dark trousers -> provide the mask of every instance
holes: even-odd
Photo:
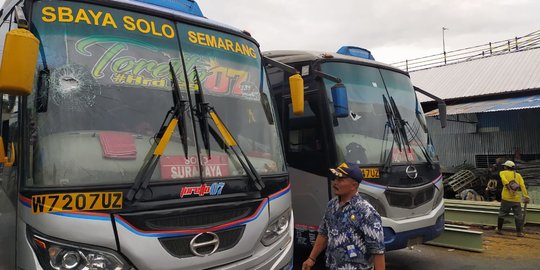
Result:
[[[524,223],[523,218],[523,214],[522,210],[521,203],[517,202],[513,202],[502,200],[500,206],[498,217],[498,229],[501,230],[505,216],[509,215],[510,211],[513,211],[516,227],[516,231],[518,232],[522,232],[523,230],[523,225]]]

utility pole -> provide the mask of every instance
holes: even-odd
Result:
[[[446,62],[446,57],[445,42],[445,36],[444,34],[445,30],[449,30],[450,29],[443,26],[442,29],[442,39],[443,49],[444,61],[445,65],[447,61]]]

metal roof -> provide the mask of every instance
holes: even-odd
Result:
[[[445,100],[516,92],[527,90],[540,89],[540,49],[530,49],[532,50],[519,51],[501,55],[496,55],[464,62],[433,68],[410,72],[410,76],[414,85]],[[417,94],[420,102],[431,101],[431,99],[421,94]]]
[[[540,95],[532,95],[530,96],[512,98],[500,99],[485,101],[471,102],[447,106],[447,114],[449,115],[462,114],[484,112],[492,112],[501,111],[518,110],[525,109],[540,108]],[[426,113],[427,116],[435,116],[439,114],[438,109],[436,109]]]

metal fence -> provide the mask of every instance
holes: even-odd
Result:
[[[494,42],[490,42],[490,43],[442,53],[393,63],[391,65],[409,72],[414,71],[451,64],[468,61],[472,60],[506,53],[532,49],[536,48],[540,48],[540,29],[527,35],[506,40]]]

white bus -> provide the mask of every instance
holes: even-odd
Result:
[[[159,1],[96,0],[92,1],[39,0],[35,1],[7,1],[2,10],[2,28],[10,32],[2,36],[3,58],[0,70],[0,91],[3,95],[1,160],[0,219],[0,269],[292,269],[293,224],[290,185],[269,91],[258,43],[246,32],[204,18],[193,0]]]
[[[423,112],[407,73],[391,66],[374,61],[369,51],[363,51],[360,58],[340,53],[330,53],[303,51],[268,51],[265,56],[289,65],[300,71],[305,83],[305,113],[299,116],[291,113],[291,99],[287,89],[289,84],[282,69],[268,68],[272,94],[279,116],[291,181],[295,219],[296,244],[299,251],[303,247],[309,248],[315,239],[317,228],[326,208],[327,203],[333,196],[332,179],[328,169],[346,161],[357,164],[363,171],[365,179],[360,186],[359,193],[372,204],[382,217],[386,250],[393,250],[431,240],[441,234],[444,228],[443,186],[441,172],[425,123]],[[344,48],[339,52],[358,52],[359,48]],[[441,112],[446,105],[440,100]]]

